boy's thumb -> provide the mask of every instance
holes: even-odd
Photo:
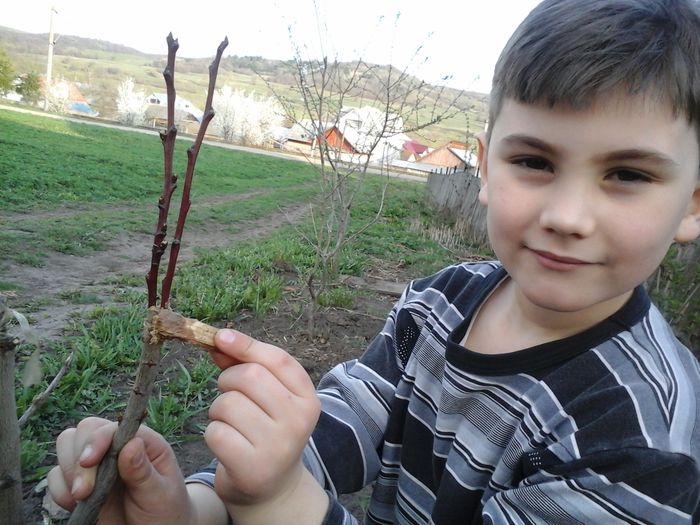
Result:
[[[133,489],[146,489],[150,486],[158,484],[160,476],[149,460],[146,453],[144,442],[139,438],[135,438],[124,446],[119,456],[118,463],[119,476],[127,487]]]
[[[228,329],[220,329],[215,336],[215,343],[218,349],[210,352],[212,359],[222,370],[240,363],[241,361],[235,357],[235,355],[240,345],[240,340],[243,335],[239,332]]]

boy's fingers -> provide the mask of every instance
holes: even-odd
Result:
[[[81,467],[88,468],[97,466],[108,451],[117,428],[117,423],[94,417],[90,417],[81,421],[77,426],[75,439],[73,445],[75,453]],[[57,450],[59,445],[57,441]]]
[[[120,477],[127,487],[146,491],[149,489],[153,489],[157,490],[160,486],[160,477],[147,456],[143,440],[139,438],[134,438],[125,445],[119,455],[118,460],[118,468]]]
[[[243,333],[228,329],[220,329],[215,336],[215,342],[220,352],[240,363],[253,363],[261,365],[271,372],[290,392],[305,397],[314,392],[315,396],[315,389],[307,373],[301,365],[285,351],[273,345],[261,342]]]
[[[56,447],[59,469],[51,476],[55,486],[59,487],[57,493],[63,490],[64,485],[74,501],[87,498],[93,489],[96,475],[97,467],[109,448],[117,425],[104,419],[90,417],[80,422],[76,428],[69,428],[59,435],[56,442]],[[61,480],[59,483],[57,476],[60,472]],[[61,499],[61,495],[57,494],[57,498]]]
[[[76,504],[76,500],[72,496],[70,488],[67,484],[60,466],[54,466],[47,475],[48,487],[49,493],[54,502],[63,508],[69,511],[72,511]]]

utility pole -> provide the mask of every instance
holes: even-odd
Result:
[[[55,42],[53,29],[54,15],[58,13],[54,6],[50,6],[49,38],[48,53],[46,75],[45,81],[44,111],[48,111],[49,99],[49,95],[51,90],[52,76],[52,70],[53,54]]]

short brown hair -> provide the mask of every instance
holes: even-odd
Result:
[[[534,8],[513,34],[502,52],[495,68],[489,114],[492,128],[506,97],[528,104],[563,105],[579,109],[584,108],[601,95],[622,89],[633,95],[640,94],[653,96],[670,103],[676,115],[683,114],[700,131],[700,9],[697,0],[545,0]]]

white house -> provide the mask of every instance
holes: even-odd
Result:
[[[400,156],[404,143],[410,138],[403,133],[404,124],[402,117],[396,114],[388,114],[374,107],[365,106],[360,108],[352,107],[346,107],[342,109],[336,126],[355,149],[363,153],[370,153],[371,148],[370,162],[380,164],[391,161]]]
[[[198,108],[188,100],[176,94],[175,107],[175,112],[181,112],[188,118],[201,122],[203,115],[203,111]],[[167,107],[167,95],[164,93],[153,93],[146,97],[146,102],[151,106],[158,106]]]

